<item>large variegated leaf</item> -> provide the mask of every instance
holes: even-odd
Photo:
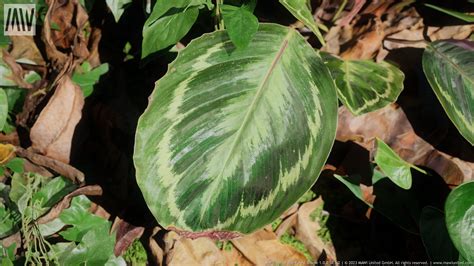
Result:
[[[134,159],[138,184],[150,209],[161,225],[189,231],[231,231],[249,233],[271,222],[294,203],[314,184],[329,153],[335,137],[337,114],[337,101],[334,83],[324,63],[298,32],[292,29],[272,24],[261,24],[257,33],[245,49],[235,49],[226,32],[220,31],[205,35],[191,42],[170,66],[167,74],[157,82],[148,107],[139,120],[135,144]]]
[[[464,138],[474,145],[474,43],[469,41],[452,41],[440,41],[434,42],[427,46],[423,56],[423,69],[430,84],[448,116]]]
[[[384,61],[377,63],[370,60],[342,60],[328,54],[323,54],[325,62],[330,69],[335,79],[339,98],[346,107],[355,115],[359,115],[380,109],[391,103],[395,102],[403,89],[404,73],[395,66]]]

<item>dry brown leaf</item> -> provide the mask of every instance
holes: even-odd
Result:
[[[44,167],[53,171],[65,177],[69,178],[72,182],[82,184],[84,183],[84,175],[82,172],[68,164],[62,162],[45,156],[40,155],[17,146],[16,149],[16,153],[19,157],[26,158],[37,166]],[[44,174],[43,174],[43,176],[49,176]],[[34,167],[31,168],[34,169]]]
[[[33,36],[10,36],[12,44],[12,49],[10,53],[15,59],[25,58],[32,61],[38,65],[44,65],[45,63],[41,53],[35,43]]]
[[[45,155],[63,162],[68,163],[70,159],[70,155],[73,137],[75,129],[81,118],[81,114],[84,103],[84,97],[80,88],[72,82],[69,76],[65,75],[59,80],[57,86],[53,95],[46,106],[41,112],[37,120],[31,129],[30,134],[30,138],[32,142],[32,147],[36,150]]]
[[[200,238],[193,240],[185,237],[181,237],[174,232],[170,232],[165,237],[165,241],[167,244],[166,250],[168,250],[166,264],[169,265],[236,265],[234,264],[243,265],[251,265],[244,257],[238,254],[235,254],[236,250],[230,252],[221,250],[217,247],[215,241],[205,237]],[[229,252],[229,254],[225,253]]]
[[[297,213],[293,213],[293,214],[285,218],[277,228],[274,233],[278,236],[276,237],[280,237],[292,227],[296,225],[297,217]]]
[[[289,264],[308,264],[307,260],[304,255],[294,249],[290,246],[281,243],[273,232],[265,230],[260,230],[250,235],[240,238],[231,240],[232,244],[253,264],[258,265]]]
[[[121,256],[135,240],[140,238],[144,231],[144,227],[139,227],[132,225],[118,217],[116,217],[111,229],[112,232],[116,232],[116,241],[114,251],[115,256]]]
[[[298,211],[297,215],[297,224],[295,227],[296,234],[296,238],[303,242],[307,248],[313,258],[318,259],[325,250],[329,261],[337,261],[335,251],[333,246],[325,243],[317,236],[317,232],[321,227],[318,223],[311,218],[311,214],[317,207],[323,204],[322,198],[315,199],[317,200],[309,202],[303,204]]]
[[[424,166],[432,169],[440,175],[444,179],[447,184],[457,185],[474,179],[474,163],[461,160],[437,150],[430,144],[416,134],[414,130],[402,109],[395,104],[391,104],[379,110],[366,114],[355,117],[343,106],[339,110],[338,126],[336,139],[343,142],[349,141],[353,141],[369,151],[373,151],[373,138],[378,137],[388,144],[391,148],[405,160],[413,164]]]

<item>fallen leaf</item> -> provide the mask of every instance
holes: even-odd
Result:
[[[315,209],[323,204],[321,197],[313,201],[303,204],[300,208],[297,213],[297,223],[295,227],[296,234],[296,238],[303,242],[309,251],[312,257],[316,259],[320,257],[324,250],[327,255],[329,261],[337,261],[335,252],[334,247],[330,244],[324,243],[323,240],[318,237],[317,232],[321,227],[317,221],[313,221],[311,214]]]
[[[0,143],[0,164],[4,164],[10,159],[14,156],[15,152],[15,148],[13,145],[9,144],[4,144]]]
[[[144,231],[144,227],[141,227],[132,225],[118,217],[116,217],[111,229],[112,232],[116,232],[116,241],[114,251],[115,256],[121,256],[135,240],[140,238]]]
[[[66,75],[59,80],[53,95],[46,106],[41,112],[37,120],[31,129],[30,134],[33,149],[34,149],[47,156],[56,159],[65,163],[69,163],[73,137],[75,129],[81,118],[81,113],[84,103],[84,98],[81,89],[71,81],[70,77]]]
[[[304,255],[294,249],[290,246],[281,243],[278,239],[275,233],[265,230],[261,230],[244,237],[231,240],[232,244],[253,264],[258,265],[289,264],[300,264],[304,265],[308,263]]]

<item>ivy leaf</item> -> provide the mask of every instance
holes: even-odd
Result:
[[[7,162],[5,166],[8,168],[12,171],[16,173],[23,173],[24,171],[24,160],[21,158],[15,157],[17,158],[12,158],[11,160]]]
[[[71,207],[65,210],[61,213],[59,217],[64,224],[73,226],[60,233],[60,235],[64,237],[64,239],[71,241],[80,242],[86,233],[94,228],[106,226],[110,226],[109,222],[105,220],[98,216],[91,214],[88,210],[91,205],[90,199],[89,201],[86,196],[79,196],[72,199]]]
[[[445,216],[447,228],[452,241],[462,257],[467,261],[471,262],[474,261],[474,185],[474,181],[463,184],[454,189],[449,195],[445,204]]]
[[[208,1],[198,0],[193,1],[185,0],[170,1],[168,0],[158,0],[154,7],[150,16],[145,22],[143,29],[142,58],[175,44],[182,38],[185,36],[197,19],[199,13],[199,9],[208,4]]]
[[[447,41],[437,41],[429,44],[424,52],[422,61],[425,74],[433,90],[448,116],[463,137],[472,145],[474,145],[474,43],[466,40],[460,41],[451,40]]]
[[[334,82],[322,59],[296,30],[275,24],[260,24],[257,33],[247,47],[228,52],[235,48],[225,31],[217,31],[193,40],[187,47],[180,51],[175,61],[170,64],[168,73],[157,82],[148,106],[138,123],[134,149],[134,161],[137,173],[137,181],[149,208],[160,224],[165,227],[171,226],[188,231],[226,231],[250,233],[272,222],[301,197],[315,182],[334,142],[337,119],[337,99]]]
[[[226,27],[228,35],[237,48],[241,49],[247,47],[250,42],[256,33],[258,29],[258,19],[249,11],[246,8],[242,7],[235,9],[230,9],[223,6],[223,14],[224,23]]]
[[[118,22],[119,21],[121,16],[123,15],[124,11],[128,4],[132,3],[132,0],[106,0],[106,2],[114,17],[116,22]]]
[[[412,182],[411,168],[412,168],[422,173],[427,174],[425,171],[405,161],[401,158],[386,144],[378,138],[376,139],[377,147],[377,151],[375,157],[375,161],[380,168],[387,177],[393,182],[400,187],[407,190],[411,188]]]
[[[32,200],[42,203],[40,206],[48,209],[58,202],[66,195],[70,192],[74,190],[76,187],[70,180],[64,177],[60,176],[51,180],[45,185],[37,192],[33,195]]]
[[[321,53],[335,80],[339,99],[354,115],[361,115],[382,108],[391,103],[395,102],[403,89],[404,73],[393,65],[384,61],[377,63],[370,60],[342,60],[330,55],[326,53]]]

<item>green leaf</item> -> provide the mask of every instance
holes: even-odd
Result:
[[[377,146],[377,151],[375,157],[375,161],[380,168],[390,180],[400,187],[404,189],[411,189],[412,181],[411,168],[425,174],[427,172],[405,161],[401,158],[386,144],[381,140],[377,138],[376,140]]]
[[[24,160],[21,158],[15,157],[6,163],[6,167],[10,169],[12,171],[16,173],[23,173],[24,171]]]
[[[323,37],[319,29],[318,25],[314,19],[312,13],[307,4],[308,0],[279,0],[280,3],[296,18],[305,24],[315,35],[324,47],[325,42]]]
[[[249,11],[246,8],[242,7],[235,10],[225,11],[226,10],[223,6],[223,17],[226,29],[229,36],[233,43],[240,49],[247,47],[250,42],[256,33],[258,29],[258,19]]]
[[[444,8],[439,7],[434,5],[428,4],[424,4],[427,6],[438,11],[445,13],[449,15],[457,18],[469,23],[473,23],[474,21],[474,16],[472,15],[466,14],[456,11]]]
[[[421,238],[431,261],[441,262],[442,261],[457,261],[459,254],[453,244],[449,236],[446,225],[443,212],[431,206],[427,206],[422,209],[420,221],[420,232]]]
[[[342,103],[355,115],[359,115],[380,109],[391,103],[395,102],[403,89],[404,73],[394,66],[384,61],[377,63],[370,60],[342,60],[328,54],[322,55],[336,82],[338,96]]]
[[[125,9],[128,4],[132,3],[132,0],[106,0],[107,5],[111,11],[114,17],[116,22],[118,22],[123,14]]]
[[[69,225],[73,226],[60,233],[66,240],[80,242],[86,233],[94,228],[106,225],[110,226],[110,223],[106,220],[92,214],[88,210],[90,207],[91,203],[89,199],[85,196],[79,196],[72,199],[71,207],[65,210],[61,213],[59,217],[63,223]]]
[[[44,208],[51,208],[65,196],[70,192],[74,190],[76,186],[68,179],[64,177],[61,176],[54,178],[45,185],[37,192],[33,195],[32,200],[35,201],[42,203],[40,206]]]
[[[360,186],[360,179],[361,178],[356,176],[345,177],[335,174],[334,173],[334,177],[344,184],[356,197],[365,203],[373,209],[373,205],[365,201],[364,199],[362,190]],[[356,177],[359,181],[355,183],[355,180],[352,180]]]
[[[4,90],[0,88],[0,130],[4,130],[3,129],[6,123],[8,115],[8,99],[7,95]]]
[[[445,205],[446,223],[449,234],[455,246],[463,258],[470,262],[474,262],[474,185],[474,181],[463,184],[454,189],[449,195],[446,201]]]
[[[142,57],[143,58],[153,53],[175,44],[182,38],[185,36],[195,22],[199,14],[199,10],[207,2],[201,0],[197,1],[179,0],[175,1],[163,0],[158,0],[154,7],[150,17],[145,22],[143,30]]]
[[[12,72],[10,68],[3,60],[2,50],[0,47],[0,86],[16,86],[16,83],[11,79],[12,75]]]
[[[435,93],[448,116],[457,128],[462,136],[472,145],[474,145],[474,43],[466,40],[462,41],[437,41],[428,45],[423,55],[423,69],[428,80]]]
[[[86,232],[78,245],[69,245],[63,252],[59,254],[59,261],[60,265],[105,265],[113,253],[115,242],[115,234],[109,234],[110,224],[106,223],[102,223],[91,228]]]
[[[97,82],[102,75],[108,72],[109,68],[107,63],[102,64],[96,68],[92,69],[89,63],[87,61],[82,64],[81,69],[73,73],[72,79],[76,84],[80,86],[83,92],[85,97],[89,96],[93,91],[93,87]]]
[[[16,222],[10,211],[5,208],[0,206],[0,238],[2,238],[9,235],[15,231],[16,227]]]
[[[214,32],[193,40],[178,56],[170,66],[167,74],[157,82],[146,111],[139,119],[135,142],[134,159],[138,184],[151,211],[162,226],[172,226],[191,231],[222,230],[250,233],[271,222],[300,198],[315,182],[334,142],[337,117],[337,99],[334,83],[327,68],[321,58],[296,30],[273,24],[260,24],[259,30],[247,48],[235,50],[225,31]]]

